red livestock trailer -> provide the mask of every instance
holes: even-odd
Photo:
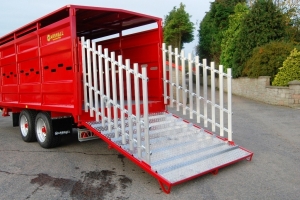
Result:
[[[124,10],[73,5],[67,5],[0,38],[0,105],[3,117],[12,114],[13,126],[19,126],[22,139],[27,142],[37,141],[43,148],[51,148],[58,145],[61,135],[70,134],[73,127],[78,127],[78,139],[82,141],[100,138],[158,179],[164,191],[168,194],[172,186],[210,172],[216,173],[218,169],[243,159],[251,160],[253,153],[235,144],[232,139],[231,116],[231,74],[224,74],[221,68],[217,71],[211,63],[211,67],[206,65],[205,59],[201,65],[198,58],[185,58],[184,53],[172,52],[172,48],[166,49],[163,43],[162,22],[160,18]],[[221,81],[219,87],[223,85],[223,75],[228,80],[227,107],[223,103],[223,89],[220,89],[220,105],[216,104],[214,85],[213,80],[211,100],[207,95],[207,70],[218,73]],[[198,124],[202,119],[206,128],[210,122],[212,133],[200,127],[169,113],[167,103],[171,107],[175,104],[178,110],[182,108],[184,116],[188,110],[191,120],[195,114]],[[194,72],[196,79],[196,93],[192,89],[194,84],[191,80]],[[200,91],[200,68],[203,72],[203,87]],[[188,84],[186,81],[185,62],[189,70]],[[215,109],[219,109],[220,116],[216,117]],[[168,65],[173,59],[175,64]],[[215,135],[216,129],[221,135]],[[189,102],[185,101],[189,95]],[[198,108],[193,111],[193,106]]]

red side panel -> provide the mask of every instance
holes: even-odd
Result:
[[[40,83],[41,79],[41,74],[39,64],[39,52],[38,35],[35,33],[31,33],[19,39],[16,46],[17,50],[17,58],[19,78],[19,103],[32,104],[41,105]]]
[[[43,105],[53,105],[62,106],[70,108],[74,108],[74,92],[73,87],[74,81],[74,74],[72,54],[72,44],[70,26],[69,19],[67,18],[48,27],[46,29],[40,36],[41,46],[40,50],[41,54],[42,83],[41,85],[42,101]]]
[[[18,38],[0,47],[1,92],[0,101],[0,106],[25,108],[26,107],[33,107],[40,110],[48,110],[60,112],[68,112],[73,111],[75,101],[74,98],[75,94],[74,87],[74,69],[72,51],[72,41],[70,25],[70,17],[64,19],[35,31]]]
[[[130,59],[131,67],[132,69],[134,63],[139,63],[139,73],[141,73],[141,65],[146,64],[148,65],[147,71],[147,75],[149,78],[148,87],[148,91],[149,101],[162,101],[162,93],[161,79],[162,77],[160,57],[160,46],[159,29],[154,29],[152,30],[138,33],[97,43],[104,48],[108,48],[108,52],[115,52],[117,57],[118,55],[122,55],[123,59]],[[142,83],[140,81],[140,91],[142,87]],[[133,75],[132,77],[132,86],[133,84]],[[126,87],[125,90],[125,96],[126,94]],[[124,82],[125,80],[125,74],[124,76]],[[122,61],[125,63],[125,60]]]

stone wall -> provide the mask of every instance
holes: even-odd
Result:
[[[269,104],[285,106],[294,107],[300,108],[300,81],[297,80],[289,82],[289,86],[285,87],[270,86],[270,76],[261,76],[258,78],[253,78],[243,77],[235,79],[232,79],[232,94],[267,103]],[[225,93],[227,90],[227,80],[225,77],[223,83]],[[175,78],[176,72],[174,67],[172,71],[173,82],[175,82]],[[182,72],[180,68],[179,73],[179,79],[180,85],[182,82]],[[219,79],[215,77],[215,84],[217,88],[219,85]],[[176,92],[175,86],[173,89],[173,98],[175,98]],[[211,80],[208,76],[208,86],[210,86]],[[199,78],[202,85],[203,78],[203,77]],[[181,103],[182,101],[182,95],[179,96]],[[188,76],[185,77],[188,79]],[[169,84],[166,85],[169,87]]]
[[[285,87],[270,86],[270,76],[262,76],[258,78],[251,78],[243,77],[235,79],[232,79],[232,93],[236,95],[242,96],[247,98],[252,99],[270,104],[277,105],[287,106],[292,107],[296,107],[300,108],[300,81],[297,80],[289,82],[289,86]],[[227,91],[227,85],[225,81],[227,81],[225,78],[224,82],[224,86],[225,86],[224,90]],[[216,79],[216,85],[220,85],[218,79]]]

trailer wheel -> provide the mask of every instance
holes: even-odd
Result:
[[[56,146],[59,144],[60,138],[59,136],[54,136],[52,122],[51,118],[49,114],[45,112],[41,112],[37,114],[35,122],[36,132],[36,136],[37,140],[41,147],[46,148],[51,148]]]
[[[31,142],[36,141],[35,128],[35,122],[36,112],[31,110],[24,110],[20,113],[19,118],[19,123],[20,131],[22,138],[25,142]]]

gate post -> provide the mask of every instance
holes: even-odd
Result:
[[[147,82],[148,84],[147,71],[147,66],[146,64],[141,66],[142,68],[142,78],[143,96],[143,104],[144,114],[143,112],[144,118],[144,133],[145,141],[146,159],[147,163],[150,164],[150,146],[149,129],[149,124],[148,113],[149,115],[148,108],[148,89]]]

